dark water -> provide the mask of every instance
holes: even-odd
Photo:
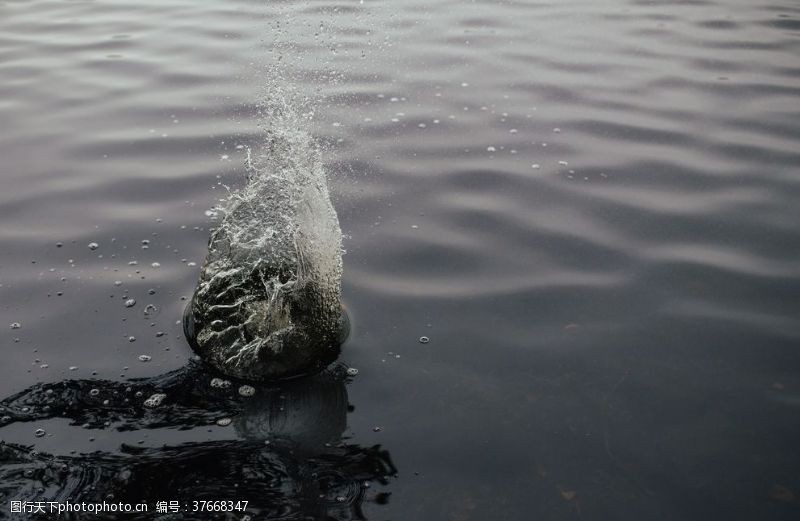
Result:
[[[12,1],[0,2],[0,295],[2,322],[0,489],[7,518],[10,499],[147,501],[248,500],[251,519],[489,520],[554,519],[797,519],[800,514],[800,177],[800,5],[790,1],[361,2],[153,1]],[[243,181],[244,148],[260,142],[258,102],[284,89],[298,99],[325,151],[335,205],[346,237],[343,290],[354,328],[337,368],[311,381],[278,388],[259,386],[250,398],[210,385],[215,376],[193,362],[179,323],[216,220],[204,214]],[[146,397],[167,394],[158,407],[144,407]],[[359,369],[356,377],[342,375],[345,365]],[[163,519],[206,518],[184,513]]]

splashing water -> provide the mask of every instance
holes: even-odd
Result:
[[[276,96],[262,106],[264,140],[256,154],[248,150],[246,187],[231,193],[223,209],[223,221],[210,237],[208,254],[202,267],[198,286],[184,320],[186,335],[199,355],[214,367],[231,376],[254,380],[281,379],[312,372],[326,366],[336,357],[344,328],[340,298],[340,285],[342,268],[341,235],[338,219],[330,199],[318,145],[304,127],[304,122],[284,96]]]

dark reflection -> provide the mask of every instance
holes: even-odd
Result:
[[[92,380],[72,380],[36,385],[0,402],[3,424],[65,418],[86,429],[114,429],[121,431],[167,428],[203,432],[222,418],[230,418],[238,440],[190,441],[156,448],[122,444],[118,453],[100,452],[76,455],[52,455],[39,453],[26,446],[4,443],[0,447],[0,492],[7,507],[12,500],[31,501],[149,503],[148,515],[124,514],[126,519],[153,519],[156,501],[180,500],[182,512],[168,514],[163,519],[243,519],[304,519],[337,520],[366,519],[363,508],[365,502],[384,503],[389,495],[369,486],[372,482],[387,485],[387,479],[396,472],[387,451],[378,446],[366,448],[343,440],[348,406],[345,370],[337,365],[312,378],[276,386],[256,386],[253,396],[242,396],[241,383],[222,379],[197,362],[185,368],[153,378],[119,382]],[[199,514],[191,511],[193,500],[249,500],[247,512]],[[120,515],[73,514],[62,519],[112,519]],[[149,397],[165,394],[161,403],[152,407]],[[20,514],[20,520],[31,514]]]

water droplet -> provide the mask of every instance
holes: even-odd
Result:
[[[37,429],[34,434],[35,434],[36,437],[41,437],[45,436],[46,432],[45,430],[40,428],[41,429]]]
[[[90,390],[89,395],[93,397],[95,397],[99,395],[100,394],[100,390],[96,388],[94,388]]]
[[[10,324],[10,328],[13,329],[19,329],[21,328],[21,324],[17,322],[14,322]]]
[[[230,387],[231,386],[231,382],[230,381],[219,378],[213,378],[210,383],[211,387],[216,388],[220,388],[225,389]]]
[[[125,307],[129,307],[128,308],[135,306],[136,302],[136,300],[132,298],[125,301]]]
[[[144,406],[150,408],[158,407],[163,401],[167,395],[162,393],[156,393],[147,398],[144,402]]]
[[[419,342],[423,344],[426,344],[430,342],[430,341],[429,337],[425,336],[422,336],[419,338]]]
[[[356,376],[359,372],[358,368],[350,367],[346,371],[349,376]]]
[[[132,336],[132,335],[128,337],[128,341],[131,342],[135,342],[136,340],[135,336]]]
[[[160,263],[156,262],[154,262],[150,265],[154,268],[159,268],[161,266]]]
[[[99,244],[96,242],[92,242],[88,244],[88,248],[91,250],[95,250],[99,248]]]
[[[140,355],[139,355],[138,359],[142,362],[149,362],[152,358],[151,356],[144,354]]]
[[[253,387],[249,385],[242,385],[239,389],[238,391],[241,396],[246,397],[250,397],[254,395],[256,391],[257,390]]]
[[[227,426],[231,424],[232,422],[233,421],[229,418],[221,418],[216,421],[217,426]]]

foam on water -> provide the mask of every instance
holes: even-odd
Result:
[[[218,369],[234,377],[259,380],[291,377],[312,371],[328,364],[337,355],[341,324],[340,283],[342,270],[341,235],[338,219],[330,199],[319,147],[305,127],[306,122],[284,95],[273,93],[262,105],[264,139],[256,150],[248,150],[246,186],[232,193],[221,209],[224,216],[220,225],[211,235],[208,254],[201,270],[200,280],[185,319],[187,336],[200,356]]]

